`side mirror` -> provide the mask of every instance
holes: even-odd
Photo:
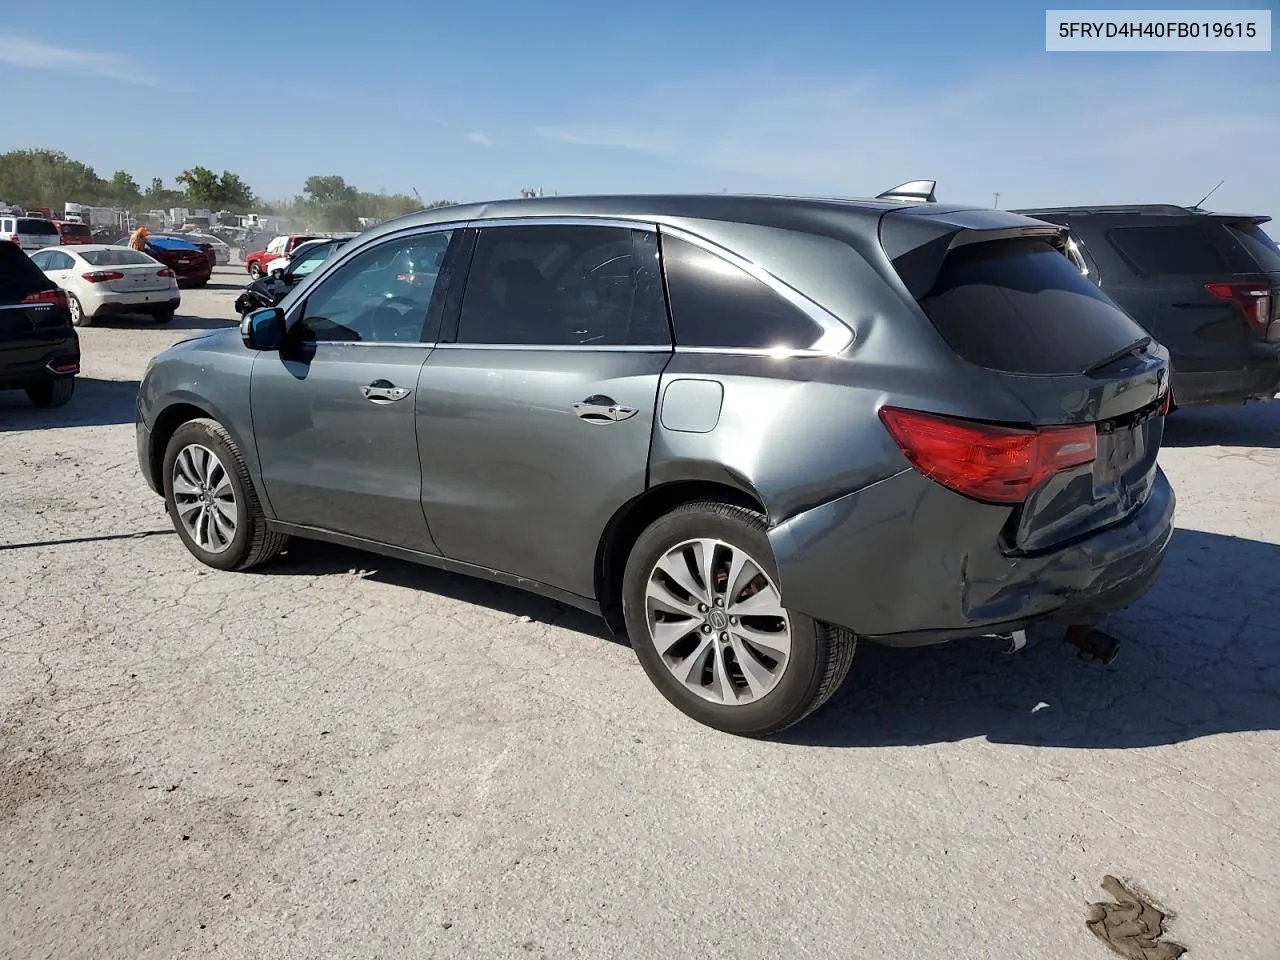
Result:
[[[241,320],[240,330],[242,338],[246,346],[256,350],[270,351],[279,350],[284,341],[286,329],[284,311],[277,307],[268,307],[248,312]]]
[[[280,268],[276,268],[269,271],[269,275],[273,278],[278,280],[284,276],[284,270]]]

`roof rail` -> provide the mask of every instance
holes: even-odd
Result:
[[[936,185],[936,180],[914,180],[906,182],[877,195],[876,199],[910,200],[919,202],[936,203],[935,189]]]

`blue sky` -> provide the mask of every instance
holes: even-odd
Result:
[[[310,174],[340,174],[359,187],[465,200],[517,195],[521,187],[542,186],[548,192],[727,190],[866,195],[914,177],[937,178],[940,198],[1008,206],[1086,202],[1193,202],[1224,178],[1212,207],[1280,215],[1280,54],[1046,54],[1043,6],[1029,3],[669,2],[438,3],[245,0],[114,4],[61,0],[53,17],[42,3],[5,3],[0,14],[0,150],[48,145],[89,163],[103,175],[126,168],[142,182],[197,164],[236,171],[267,199],[291,197]],[[255,109],[256,98],[283,85],[288,90],[271,108]]]

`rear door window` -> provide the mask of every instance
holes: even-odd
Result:
[[[678,237],[664,235],[662,239],[663,263],[677,346],[756,350],[809,348],[819,341],[825,332],[821,326],[767,285],[738,266],[711,252]]]
[[[568,225],[492,226],[480,230],[466,286],[457,335],[458,343],[481,344],[563,346],[670,346],[670,335],[659,277],[657,242],[654,232],[609,226]]]
[[[988,369],[1031,375],[1063,375],[1081,372],[1146,336],[1145,331],[1046,240],[1025,238],[964,245],[947,256],[932,288],[920,300],[920,305],[950,348],[965,360]]]

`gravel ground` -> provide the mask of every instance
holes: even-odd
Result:
[[[1280,405],[1179,413],[1161,460],[1179,490],[1179,531],[1157,589],[1109,625],[1128,642],[1112,667],[1084,663],[1054,637],[1039,637],[1015,657],[981,641],[918,651],[861,650],[844,691],[809,723],[773,743],[733,739],[686,721],[651,688],[628,648],[606,638],[592,618],[516,592],[331,546],[297,544],[277,563],[248,575],[202,569],[184,550],[135,467],[132,398],[148,357],[192,330],[230,324],[241,271],[226,267],[207,291],[189,291],[173,327],[121,320],[83,331],[84,376],[69,408],[36,412],[20,393],[0,396],[0,956],[18,958],[247,958],[386,957],[1105,958],[1084,922],[1105,873],[1145,890],[1173,915],[1170,934],[1196,958],[1280,958],[1280,510]]]

